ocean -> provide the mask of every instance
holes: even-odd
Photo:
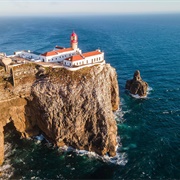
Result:
[[[23,179],[180,179],[180,89],[180,14],[161,14],[157,15],[127,15],[101,16],[47,17],[0,17],[0,52],[5,52],[9,55],[15,51],[24,49],[40,52],[44,52],[53,49],[55,45],[70,47],[70,35],[73,30],[77,33],[79,40],[79,46],[83,52],[94,50],[99,48],[105,52],[105,61],[110,64],[117,70],[121,101],[119,110],[115,115],[117,121],[119,141],[118,154],[117,158],[100,157],[93,153],[89,153],[68,148],[64,149],[58,149],[50,145],[43,141],[19,139],[18,135],[12,130],[5,128],[5,135],[6,157],[4,165],[0,169],[3,173],[1,178]],[[125,86],[126,80],[131,79],[135,70],[140,70],[141,76],[150,86],[147,98],[140,99],[131,97],[125,90]]]

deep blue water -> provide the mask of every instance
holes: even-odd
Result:
[[[69,38],[73,29],[78,34],[79,42],[79,46],[84,52],[93,50],[99,48],[105,52],[105,60],[117,69],[118,77],[118,81],[120,89],[121,107],[117,120],[118,124],[118,135],[120,136],[122,147],[118,150],[124,164],[119,165],[109,162],[105,162],[95,157],[85,155],[81,156],[74,152],[61,152],[54,148],[49,148],[42,144],[37,144],[33,141],[23,140],[14,141],[11,145],[11,153],[5,163],[10,164],[14,174],[11,178],[23,178],[27,179],[31,178],[68,179],[138,179],[180,179],[180,76],[180,15],[128,15],[126,16],[80,17],[72,17],[64,18],[60,17],[42,18],[0,18],[0,50],[10,55],[16,50],[28,49],[41,52],[50,50],[57,44],[61,46],[69,47]],[[132,78],[134,71],[138,69],[140,70],[142,78],[146,81],[152,89],[146,99],[135,99],[129,96],[124,89],[126,80]]]

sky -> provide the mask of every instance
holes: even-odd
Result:
[[[84,15],[111,14],[143,14],[172,13],[180,13],[180,0],[0,0],[0,16],[54,16],[61,15],[59,16],[68,15],[81,15],[86,14]]]

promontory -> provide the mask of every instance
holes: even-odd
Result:
[[[117,127],[113,112],[117,110],[119,105],[119,94],[116,70],[108,64],[103,64],[86,67],[75,71],[71,71],[64,68],[43,67],[33,63],[17,65],[10,69],[6,69],[0,65],[0,164],[2,164],[4,159],[4,128],[9,122],[13,123],[16,129],[20,134],[22,138],[28,138],[42,133],[53,143],[59,147],[64,145],[71,146],[78,149],[82,149],[95,152],[101,155],[108,154],[111,156],[115,156],[117,143]]]

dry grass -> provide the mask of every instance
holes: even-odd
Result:
[[[57,81],[61,83],[66,82],[66,83],[69,82],[78,82],[82,80],[82,78],[89,78],[91,77],[90,73],[91,69],[91,67],[87,67],[80,69],[76,71],[70,71],[64,68],[57,68],[47,67],[45,68],[46,70],[46,77],[48,77],[52,80],[53,80]]]
[[[13,69],[14,71],[22,69],[27,69],[25,70],[29,69],[33,69],[31,68],[36,69],[38,65],[34,63],[28,63],[26,64],[21,64],[18,66],[13,67]]]

